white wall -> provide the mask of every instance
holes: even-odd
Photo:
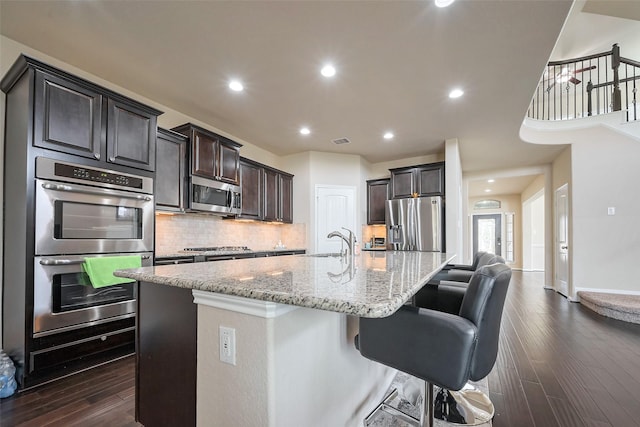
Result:
[[[545,194],[543,189],[536,194],[523,201],[523,216],[522,237],[523,241],[522,250],[522,267],[524,271],[545,271]]]
[[[545,175],[540,175],[521,193],[523,217],[522,235],[523,243],[523,270],[528,271],[540,271],[545,270],[546,250],[546,240],[547,232],[546,227],[552,227],[552,224],[546,224],[545,195]],[[552,269],[551,264],[548,269]]]
[[[366,359],[355,349],[353,340],[358,328],[358,319],[344,314],[303,308],[299,308],[275,318],[265,318],[199,305],[198,310],[198,349],[197,424],[204,426],[212,425],[245,427],[256,426],[274,427],[323,426],[337,426],[354,427],[362,425],[362,420],[381,398],[384,391],[391,382],[396,371],[383,365]],[[236,367],[219,361],[218,325],[234,328],[236,332]]]
[[[366,222],[366,182],[362,179],[367,173],[368,164],[362,161],[361,157],[357,155],[338,154],[312,151],[283,157],[281,163],[284,169],[296,175],[294,189],[294,203],[295,221],[307,223],[307,243],[309,252],[315,252],[316,231],[315,226],[315,185],[329,185],[350,186],[356,188],[356,201],[357,223],[354,231],[357,235],[358,242],[362,241],[361,228]],[[298,181],[298,175],[302,178]]]
[[[610,136],[605,140],[584,140],[572,145],[571,156],[572,188],[572,223],[573,283],[574,291],[587,288],[620,291],[631,291],[640,293],[640,282],[636,279],[635,268],[640,258],[640,228],[638,222],[640,207],[640,197],[638,197],[638,183],[640,183],[640,142],[611,131]],[[616,212],[613,216],[607,214],[607,207],[614,207]]]
[[[463,239],[462,223],[463,219],[462,171],[458,139],[449,139],[445,141],[445,175],[446,213],[445,217],[446,247],[446,252],[458,255],[455,262],[462,263]]]

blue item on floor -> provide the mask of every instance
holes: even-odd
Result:
[[[17,387],[17,384],[15,380],[15,367],[12,360],[2,351],[0,349],[0,398],[4,398],[13,395]]]

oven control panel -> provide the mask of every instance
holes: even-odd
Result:
[[[53,159],[44,157],[36,157],[36,177],[42,179],[62,181],[72,183],[87,184],[102,187],[136,192],[140,193],[153,194],[153,178],[136,175],[112,170],[96,168],[78,164]]]
[[[122,186],[138,189],[142,189],[142,179],[111,172],[107,172],[84,167],[74,166],[63,163],[55,163],[55,175],[61,177],[73,178],[93,182],[97,182]]]

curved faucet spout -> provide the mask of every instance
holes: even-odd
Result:
[[[346,237],[345,235],[338,231],[334,231],[330,232],[327,236],[327,238],[338,237],[342,239],[346,242],[347,246],[347,254],[351,256],[354,255],[353,249],[355,241],[355,235],[352,231],[345,228],[344,229],[348,231],[349,231],[349,237]]]

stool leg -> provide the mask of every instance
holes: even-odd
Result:
[[[421,414],[420,421],[420,426],[434,427],[434,387],[432,383],[425,381],[424,387],[423,410]]]

